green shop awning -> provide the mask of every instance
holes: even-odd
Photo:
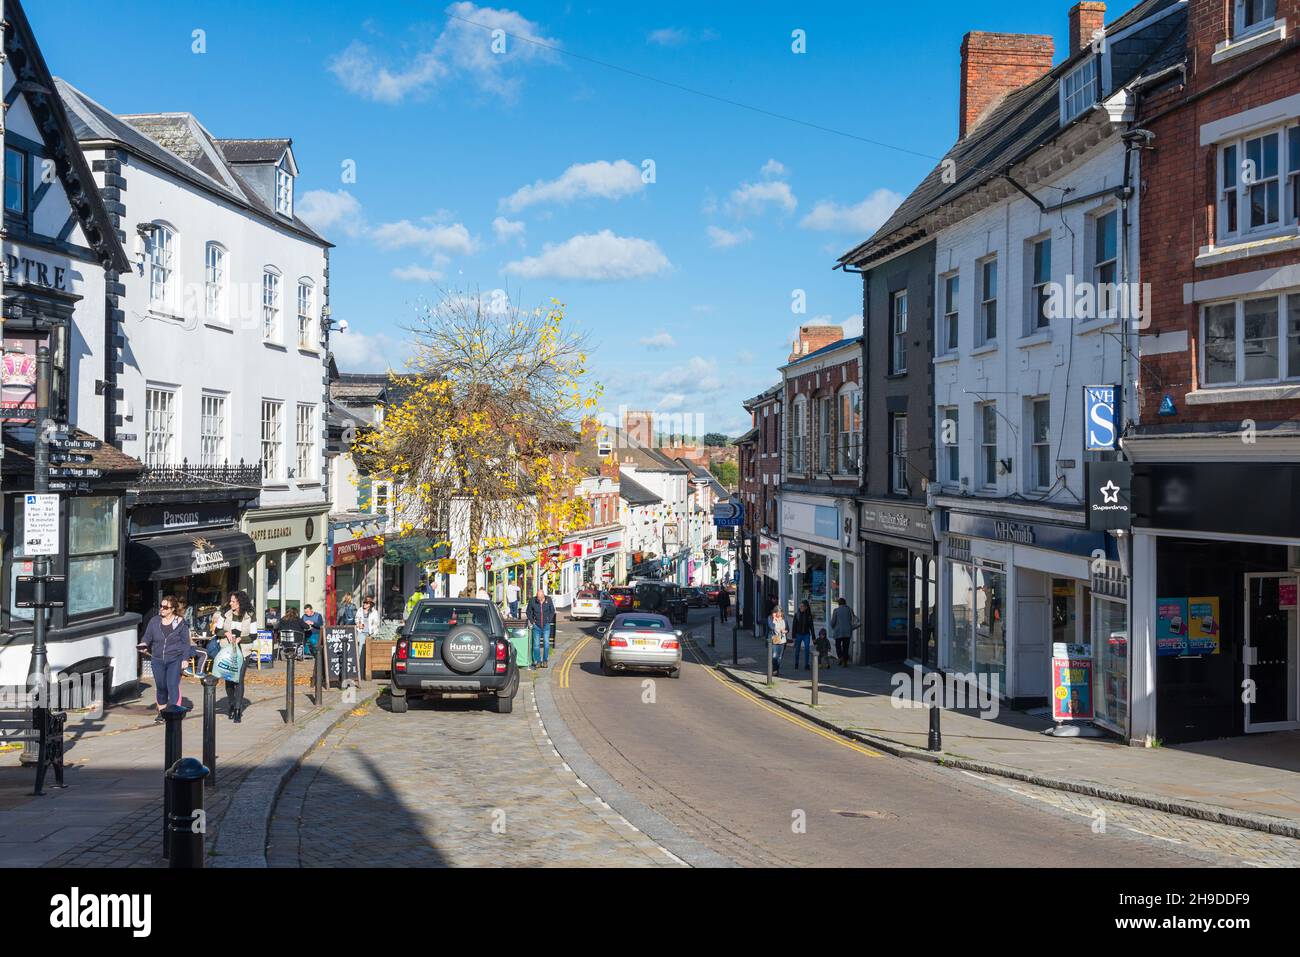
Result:
[[[436,538],[416,535],[399,538],[385,537],[384,562],[395,564],[404,564],[414,562],[430,562],[442,558],[449,557],[449,546],[443,544],[435,547]]]

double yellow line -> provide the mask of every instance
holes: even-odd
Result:
[[[870,757],[882,757],[881,753],[825,729],[768,702],[744,688],[736,681],[719,672],[716,667],[703,660],[702,656],[692,646],[692,654],[701,665],[704,671],[728,689],[762,709],[802,729],[833,743]]]
[[[586,644],[593,640],[594,635],[587,635],[567,653],[558,671],[558,682],[560,688],[568,688],[570,684],[570,672],[577,657]]]

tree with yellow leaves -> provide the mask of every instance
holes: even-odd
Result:
[[[564,304],[553,299],[548,307],[521,311],[499,291],[489,296],[444,291],[435,304],[422,308],[410,332],[409,372],[391,375],[390,402],[379,425],[357,436],[354,455],[373,476],[392,479],[400,533],[433,532],[463,566],[473,594],[483,553],[499,549],[516,558],[527,550],[539,555],[587,523],[588,503],[573,494],[583,475],[574,463],[574,451],[596,429],[592,413],[602,390],[589,380],[586,336],[566,325]]]

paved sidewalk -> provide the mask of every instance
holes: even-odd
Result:
[[[784,654],[783,673],[769,690],[766,683],[766,645],[742,629],[738,639],[739,666],[732,666],[732,627],[716,624],[716,647],[709,648],[709,618],[692,616],[696,652],[759,693],[822,724],[898,754],[932,760],[970,770],[1222,823],[1300,838],[1300,733],[1276,733],[1183,746],[1148,749],[1131,747],[1112,740],[1049,737],[1040,732],[1051,725],[1050,719],[1003,709],[995,720],[983,720],[974,712],[945,709],[942,715],[943,752],[927,753],[929,710],[921,703],[894,699],[893,672],[871,667],[830,668],[819,673],[819,707],[810,708],[811,671],[794,669],[793,647]]]
[[[65,749],[65,789],[53,788],[53,775],[48,775],[45,795],[33,797],[34,769],[20,766],[17,751],[0,753],[0,866],[19,867],[54,866],[166,867],[161,851],[161,819],[164,731],[154,720],[153,691],[146,678],[140,698],[108,708],[100,719],[69,711]],[[216,714],[218,786],[205,794],[209,850],[219,835],[224,811],[241,781],[294,732],[322,713],[348,710],[337,688],[326,691],[322,709],[313,705],[311,683],[296,682],[295,726],[285,725],[283,715],[285,697],[282,664],[274,670],[248,673],[243,721],[237,725],[227,719],[224,689],[218,686]],[[203,688],[195,678],[183,681],[183,699],[194,708],[183,722],[183,756],[202,757]],[[377,683],[364,682],[356,694],[361,702],[374,693]]]

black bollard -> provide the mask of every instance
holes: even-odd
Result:
[[[738,665],[738,634],[739,626],[735,625],[733,628],[733,666]]]
[[[203,740],[202,748],[204,765],[208,768],[208,775],[205,782],[206,787],[215,788],[217,784],[216,759],[216,689],[220,680],[215,675],[204,675],[201,680],[204,688],[204,707],[202,728]]]
[[[715,627],[716,623],[714,619],[710,619],[710,647],[715,647]]]
[[[285,721],[290,724],[294,723],[294,702],[295,656],[292,650],[285,656],[286,662],[286,690]]]
[[[204,782],[210,771],[195,758],[184,758],[174,763],[166,773],[166,786],[171,810],[167,814],[168,855],[170,868],[203,868],[205,851]]]
[[[168,705],[160,711],[165,722],[164,736],[165,751],[164,762],[164,798],[163,855],[170,856],[170,832],[168,826],[168,817],[170,813],[170,790],[167,785],[166,772],[181,758],[182,744],[182,722],[187,710],[177,705]]]
[[[928,745],[928,750],[934,752],[942,750],[941,731],[941,707],[935,703],[930,706]]]
[[[819,657],[816,645],[816,640],[814,640],[812,649],[811,660],[811,670],[812,674],[811,685],[811,694],[810,705],[814,708],[818,706]]]
[[[325,680],[324,655],[319,652],[313,657],[314,706],[318,708],[322,705]]]

